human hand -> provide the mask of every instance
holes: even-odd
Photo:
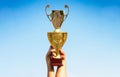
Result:
[[[66,77],[66,57],[64,52],[61,48],[60,51],[60,58],[61,56],[63,66],[58,66],[56,71],[56,75],[54,72],[54,68],[51,64],[51,60],[53,57],[54,59],[56,55],[55,50],[51,45],[46,55],[46,60],[48,72],[48,77]]]
[[[51,62],[52,64],[51,60],[52,58],[56,58],[56,51],[55,50],[51,45],[46,55],[46,60],[47,66],[51,66],[52,68]],[[60,58],[61,56],[63,66],[66,66],[66,57],[64,52],[61,48],[59,52],[60,54]],[[59,65],[59,67],[60,67],[60,66]]]

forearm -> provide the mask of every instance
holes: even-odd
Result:
[[[61,66],[57,68],[57,70],[56,77],[67,77],[66,70],[66,66]]]
[[[48,66],[47,69],[47,77],[55,77],[55,75],[53,67]]]

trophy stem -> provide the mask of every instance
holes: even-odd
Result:
[[[56,51],[56,58],[60,58],[60,53],[58,49]]]
[[[57,51],[56,54],[56,56],[59,56],[59,51]]]

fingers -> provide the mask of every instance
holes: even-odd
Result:
[[[52,56],[55,57],[56,56],[56,52],[52,52]]]
[[[60,48],[60,53],[61,55],[65,55],[64,51],[61,49]]]
[[[56,58],[56,51],[51,45],[48,51],[46,56],[50,58]],[[64,59],[65,59],[65,54],[63,50],[61,48],[60,51],[59,50],[61,58]]]
[[[62,59],[65,59],[66,58],[65,55],[64,51],[61,49],[60,50],[60,54]]]
[[[53,56],[51,55],[56,56],[55,51],[55,50],[51,45],[46,55],[48,57]]]
[[[47,53],[48,55],[52,53],[50,52],[53,51],[53,47],[51,46],[50,45],[48,52]]]

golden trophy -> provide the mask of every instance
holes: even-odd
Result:
[[[56,51],[56,57],[51,59],[52,63],[52,66],[62,66],[63,64],[62,63],[62,59],[61,59],[59,50],[61,49],[65,42],[67,38],[67,32],[62,32],[60,29],[63,22],[67,17],[69,13],[69,9],[68,5],[64,5],[66,6],[64,7],[68,9],[68,13],[66,14],[65,15],[63,10],[52,10],[50,14],[47,13],[47,9],[51,6],[49,5],[48,4],[45,8],[45,11],[48,18],[52,23],[55,29],[53,32],[49,32],[47,33],[48,39],[51,45]]]

